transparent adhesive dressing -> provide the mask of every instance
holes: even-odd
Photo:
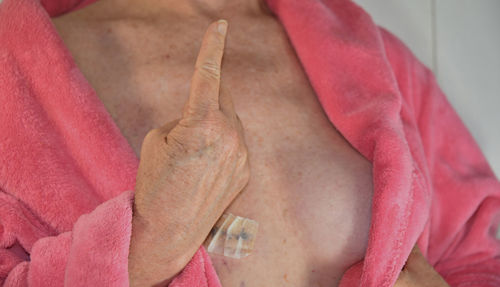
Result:
[[[253,220],[228,213],[224,213],[219,219],[211,231],[205,242],[206,247],[208,252],[238,259],[248,256],[253,249],[259,223]]]

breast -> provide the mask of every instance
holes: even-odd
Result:
[[[244,33],[234,31],[245,26],[233,22],[233,34],[229,34],[223,63],[222,82],[232,94],[235,108],[242,122],[248,147],[251,176],[247,186],[226,210],[232,214],[253,219],[260,224],[254,248],[250,256],[240,259],[235,259],[215,254],[209,254],[223,286],[336,286],[345,269],[363,258],[367,242],[371,210],[372,187],[371,164],[348,143],[327,118],[284,32],[274,22],[261,37],[262,44],[250,43]],[[149,130],[181,116],[184,103],[188,96],[190,80],[199,45],[182,38],[166,40],[165,35],[173,24],[162,27],[153,27],[136,23],[116,22],[105,24],[101,22],[98,27],[88,23],[77,33],[67,30],[68,23],[58,23],[59,31],[81,70],[93,87],[126,138],[139,156],[142,140]],[[203,28],[195,27],[181,35],[189,35],[189,39],[201,39]],[[77,39],[72,39],[71,34],[79,35]],[[81,23],[68,26],[78,28]]]
[[[236,94],[237,111],[245,125],[246,137],[250,155],[251,177],[248,185],[226,211],[256,220],[260,225],[253,254],[243,259],[233,259],[217,255],[211,256],[223,286],[335,286],[346,269],[363,258],[368,236],[372,190],[371,164],[353,149],[327,118],[299,64],[287,58],[290,66],[286,67],[287,75],[278,75],[274,78],[269,74],[259,79],[263,74],[255,75],[256,79],[250,83],[234,82],[235,87],[243,84],[250,93]]]

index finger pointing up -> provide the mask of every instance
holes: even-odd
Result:
[[[208,28],[204,36],[196,62],[195,69],[191,82],[189,100],[188,98],[187,106],[184,110],[184,116],[191,116],[202,115],[211,110],[219,110],[219,93],[221,73],[221,66],[224,50],[227,27],[227,20],[220,20],[211,24]]]

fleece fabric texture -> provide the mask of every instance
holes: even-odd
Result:
[[[352,145],[373,164],[374,196],[369,240],[365,259],[347,269],[340,286],[384,287],[393,285],[413,246],[417,243],[428,260],[451,286],[500,286],[500,242],[494,237],[500,221],[500,184],[475,141],[437,84],[432,72],[420,63],[403,43],[385,30],[376,26],[368,14],[349,0],[268,0],[268,5],[284,27],[323,108],[331,122]],[[0,6],[0,283],[6,286],[128,286],[127,260],[131,233],[133,193],[139,160],[106,109],[80,71],[49,18],[80,9],[96,0],[4,0]],[[201,246],[190,262],[169,286],[222,286],[205,249]]]

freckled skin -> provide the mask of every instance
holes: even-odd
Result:
[[[285,273],[290,286],[336,286],[345,270],[364,256],[369,228],[372,185],[371,176],[371,164],[357,152],[349,144],[328,120],[279,21],[271,17],[228,15],[229,29],[222,71],[222,86],[232,94],[235,108],[242,122],[248,147],[251,175],[247,186],[225,211],[260,222],[253,253],[244,259],[236,259],[210,254],[212,261],[223,286],[283,286]],[[92,17],[106,18],[98,13],[108,4],[104,1],[54,20],[56,27],[79,67],[138,156],[144,137],[149,130],[179,117],[187,97],[194,64],[202,36],[211,19],[204,17],[186,19],[173,15],[152,21],[114,16],[113,20],[94,21]]]

